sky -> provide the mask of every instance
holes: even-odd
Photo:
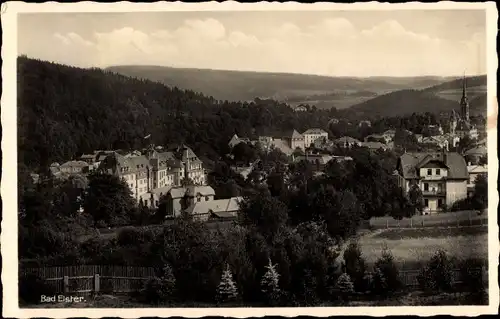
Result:
[[[106,67],[116,65],[157,65],[175,67],[312,74],[332,76],[418,76],[425,75],[448,76],[486,74],[486,10],[419,10],[357,11],[262,11],[258,12],[238,11],[222,12],[218,11],[99,13],[23,13],[18,15],[18,53],[31,57],[81,67]]]

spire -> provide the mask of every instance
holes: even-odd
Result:
[[[467,97],[466,86],[466,81],[465,72],[464,70],[463,81],[463,88],[462,99],[466,98]]]

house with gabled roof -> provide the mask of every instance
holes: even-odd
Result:
[[[193,186],[181,187],[173,187],[168,190],[165,195],[167,214],[167,216],[174,217],[178,216],[185,210],[196,203],[209,202],[214,200],[215,193],[214,189],[210,186]]]
[[[294,150],[298,148],[302,150],[305,150],[305,137],[296,130],[294,128],[294,130],[284,135],[283,140],[286,141],[289,146],[292,150]]]
[[[206,221],[211,220],[222,220],[235,219],[237,216],[240,208],[239,204],[244,199],[241,197],[232,197],[232,198],[207,201],[196,202],[189,206],[185,211],[186,213],[190,215],[196,220]]]
[[[467,185],[469,178],[466,161],[461,155],[455,152],[428,152],[424,153],[404,153],[398,160],[396,171],[396,175],[398,178],[398,184],[406,194],[415,184],[421,189],[424,201],[424,205],[431,213],[442,211],[445,207],[449,207],[457,201],[461,200],[467,197]]]
[[[318,128],[311,128],[302,133],[304,137],[305,148],[309,148],[314,142],[316,140],[320,138],[324,138],[328,139],[328,132],[322,129]]]

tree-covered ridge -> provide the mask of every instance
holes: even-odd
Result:
[[[184,142],[190,145],[202,159],[210,158],[215,159],[226,152],[227,143],[233,134],[254,137],[258,134],[269,134],[294,129],[304,130],[310,127],[327,127],[328,111],[304,114],[299,118],[287,105],[268,100],[259,100],[249,103],[219,101],[192,91],[168,87],[160,83],[132,78],[99,69],[83,69],[21,57],[18,60],[18,142],[20,162],[33,169],[41,169],[53,162],[68,160],[80,152],[89,152],[99,149],[128,149],[141,147],[144,142],[143,137],[150,134],[153,143],[163,145]]]

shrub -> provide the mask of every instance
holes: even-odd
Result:
[[[401,282],[399,276],[399,271],[393,257],[392,253],[386,248],[383,249],[382,256],[376,262],[374,266],[374,272],[372,277],[372,281],[371,290],[374,294],[381,296],[386,297],[392,294],[401,288]]]
[[[422,269],[417,279],[421,288],[425,291],[429,292],[444,291],[450,291],[452,287],[452,265],[445,251],[443,250],[438,250],[434,256],[432,257],[427,266]]]
[[[335,288],[336,286],[336,291],[340,294],[341,298],[345,301],[354,293],[354,285],[352,281],[350,276],[346,273],[344,273],[338,278]]]
[[[19,280],[19,298],[24,302],[30,304],[39,303],[43,294],[48,296],[55,295],[56,292],[53,286],[49,285],[48,283],[36,274],[27,274],[21,276]]]
[[[126,227],[119,231],[118,235],[117,236],[117,243],[121,246],[127,246],[132,245],[137,242],[140,236],[140,231],[134,227]]]
[[[358,244],[356,243],[351,243],[348,247],[344,253],[345,269],[345,273],[351,278],[354,285],[354,289],[359,292],[363,292],[368,289],[367,285],[367,281],[365,279],[366,268],[366,264]]]
[[[467,259],[460,263],[460,280],[465,290],[469,293],[467,299],[472,302],[476,304],[487,304],[486,284],[483,279],[483,261],[476,259]]]
[[[161,277],[156,277],[150,278],[146,283],[141,293],[143,301],[149,302],[155,304],[159,304],[167,302],[171,299],[174,294],[176,281],[171,268],[169,264],[162,269]]]

